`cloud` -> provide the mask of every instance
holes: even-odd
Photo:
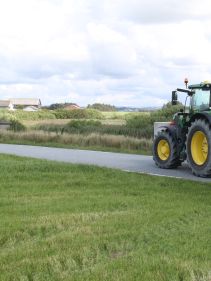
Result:
[[[211,43],[211,5],[208,0],[204,0],[203,4],[195,0],[187,1],[147,0],[98,0],[18,0],[0,0],[0,92],[1,98],[13,97],[41,97],[43,104],[64,101],[76,102],[82,105],[95,102],[104,102],[118,105],[143,106],[160,105],[170,99],[171,90],[177,87],[182,87],[183,80],[187,75],[194,84],[211,77],[211,59],[210,55]]]
[[[124,35],[102,24],[88,24],[88,30],[90,37],[90,47],[91,59],[93,67],[93,71],[97,74],[104,76],[115,77],[126,77],[131,76],[134,74],[136,67],[136,51],[132,45]]]
[[[186,20],[205,20],[210,18],[210,12],[209,12],[211,5],[209,0],[204,0],[203,4],[196,0],[185,0],[181,1],[175,0],[162,0],[158,1],[152,0],[119,0],[113,1],[109,0],[104,2],[106,13],[110,13],[114,18],[118,17],[123,20],[127,20],[144,24],[167,23],[177,23]]]

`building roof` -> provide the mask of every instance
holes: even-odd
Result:
[[[0,100],[0,107],[9,107],[9,106],[11,103],[11,101],[9,100]]]
[[[15,99],[10,99],[10,101],[11,101],[13,105],[17,105],[30,106],[40,106],[41,104],[41,103],[40,99],[32,98],[13,98]]]
[[[70,104],[65,106],[64,105],[64,109],[81,109],[79,108],[81,107],[76,104]]]

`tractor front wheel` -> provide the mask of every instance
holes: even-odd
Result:
[[[187,160],[191,168],[194,175],[201,177],[210,177],[211,175],[211,130],[210,126],[208,122],[202,119],[196,119],[192,124],[188,131],[186,147],[187,153]]]
[[[179,159],[177,151],[177,147],[176,142],[170,133],[165,131],[161,131],[155,136],[153,148],[153,158],[157,166],[164,169],[170,169],[175,168],[181,165],[181,161]]]

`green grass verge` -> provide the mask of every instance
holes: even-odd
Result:
[[[0,189],[0,281],[39,280],[39,281],[82,280],[148,281],[153,280],[159,281],[180,280],[187,281],[202,280],[210,280],[211,272],[210,224],[211,218],[211,188],[209,184],[155,177],[89,166],[72,165],[17,157],[0,155],[1,166],[0,173],[1,180]]]

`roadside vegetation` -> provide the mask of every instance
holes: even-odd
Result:
[[[211,264],[210,231],[211,209],[211,192],[210,185],[196,182],[187,181],[122,172],[116,170],[51,162],[31,159],[0,155],[1,166],[0,173],[1,180],[0,191],[0,214],[1,218],[0,237],[0,281],[7,281],[35,280],[44,281],[81,281],[85,280],[130,281],[140,280],[145,281],[153,280],[160,281],[178,280],[189,281],[209,281]]]
[[[95,133],[91,133],[87,135],[62,133],[64,134],[53,132],[34,131],[30,130],[30,131],[15,132],[11,131],[4,131],[0,132],[0,142],[3,143],[18,144],[39,145],[56,147],[71,148],[79,148],[95,150],[104,151],[123,152],[128,153],[147,154],[151,149],[152,143],[150,140],[143,138],[137,138],[129,137],[118,135],[112,135]]]
[[[41,110],[37,112],[26,112],[19,110],[14,112],[0,111],[0,120],[9,120],[12,124],[10,133],[4,131],[0,131],[0,141],[5,142],[27,144],[35,144],[43,145],[75,147],[89,149],[116,151],[135,153],[151,154],[152,149],[153,129],[153,123],[156,121],[168,121],[172,119],[172,115],[180,109],[181,105],[173,107],[168,103],[160,110],[146,113],[138,112],[129,113],[112,111],[112,105],[109,112],[105,112],[94,109],[96,108],[66,110],[57,106],[55,110]],[[102,110],[108,107],[108,105],[102,105]]]

